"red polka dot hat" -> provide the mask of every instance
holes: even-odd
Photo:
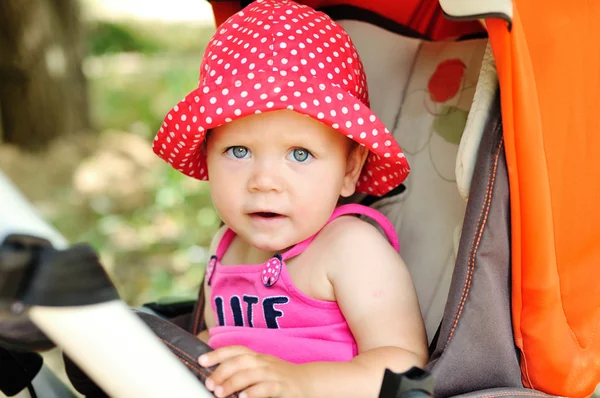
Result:
[[[357,184],[358,191],[372,195],[384,195],[402,182],[409,172],[409,166],[402,151],[382,122],[369,108],[366,78],[362,63],[350,38],[344,29],[323,13],[288,0],[257,0],[230,18],[220,26],[206,48],[200,70],[199,85],[167,114],[153,144],[153,151],[183,174],[203,180],[208,179],[206,160],[202,145],[208,130],[247,115],[275,110],[288,109],[307,115],[327,125],[368,148],[370,152]]]

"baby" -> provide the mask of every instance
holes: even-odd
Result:
[[[398,241],[393,227],[382,214],[361,205],[338,206],[339,199],[359,192],[381,196],[400,184],[410,171],[403,153],[381,121],[370,111],[364,68],[347,33],[325,14],[288,0],[257,0],[222,24],[211,40],[203,57],[198,87],[169,112],[154,142],[154,151],[182,173],[209,182],[214,205],[224,224],[213,240],[205,278],[206,308],[204,316],[209,329],[198,336],[215,350],[198,358],[203,367],[219,365],[205,384],[219,398],[240,391],[240,397],[377,397],[386,367],[398,372],[427,363],[427,341],[416,294],[409,273],[398,252]],[[370,224],[353,215],[367,216],[380,225],[386,236]]]

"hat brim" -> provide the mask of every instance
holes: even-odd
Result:
[[[404,154],[385,125],[367,106],[344,90],[334,85],[321,82],[309,76],[300,80],[274,79],[271,74],[257,72],[242,84],[237,80],[238,84],[202,85],[188,95],[167,114],[153,144],[153,151],[183,174],[202,180],[208,179],[206,159],[201,146],[208,130],[240,118],[257,113],[288,109],[307,115],[331,127],[367,148],[369,153],[357,185],[357,191],[371,195],[382,196],[403,182],[410,170]]]

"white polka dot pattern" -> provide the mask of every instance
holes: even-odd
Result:
[[[201,145],[208,130],[247,115],[275,110],[288,109],[307,115],[328,125],[368,148],[370,152],[357,185],[357,191],[373,195],[383,195],[401,183],[409,173],[409,166],[403,153],[384,124],[369,109],[368,90],[362,63],[348,34],[325,14],[288,0],[257,0],[222,24],[208,44],[200,69],[199,87],[187,96],[167,114],[153,144],[153,150],[162,158],[184,174],[200,179],[208,179],[205,156]]]

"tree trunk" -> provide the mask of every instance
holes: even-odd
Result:
[[[0,0],[0,142],[15,144],[22,148],[30,150],[43,149],[57,136],[88,130],[90,126],[88,110],[87,85],[82,69],[82,63],[84,54],[83,33],[79,18],[79,5],[77,0]]]

